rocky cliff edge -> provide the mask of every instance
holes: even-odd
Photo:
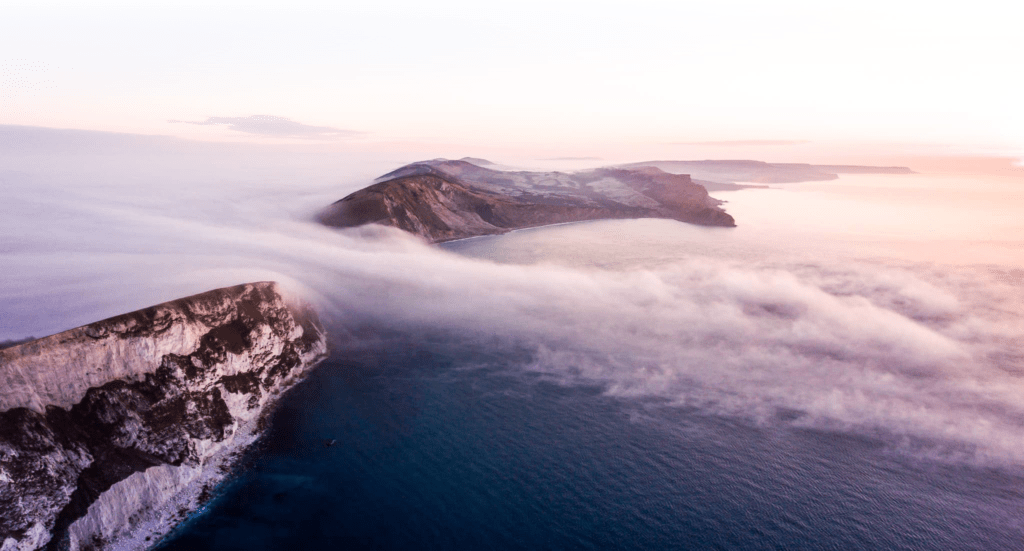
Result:
[[[258,420],[282,390],[297,380],[297,376],[327,356],[326,336],[314,311],[299,301],[286,298],[276,283],[259,282],[211,291],[104,320],[0,351],[0,550],[59,549],[98,549],[113,546],[142,547],[150,532],[166,530],[176,509],[195,505],[197,481],[212,485],[211,470],[256,438]],[[177,499],[173,512],[167,508]]]

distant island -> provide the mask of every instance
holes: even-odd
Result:
[[[502,171],[487,167],[498,166],[485,159],[466,157],[459,160],[437,159],[409,164],[376,179],[374,183],[328,206],[316,216],[325,225],[344,228],[373,223],[396,227],[436,243],[471,237],[500,234],[517,229],[588,220],[609,219],[662,218],[706,226],[735,227],[735,219],[721,208],[723,202],[709,196],[708,192],[768,187],[760,184],[835,180],[839,174],[914,174],[910,168],[845,165],[815,165],[799,163],[771,163],[747,160],[651,161],[571,172]]]
[[[461,160],[433,160],[406,165],[377,179],[375,183],[351,194],[329,206],[318,215],[319,221],[332,227],[351,227],[374,223],[396,227],[420,236],[434,243],[485,235],[501,234],[512,230],[558,223],[604,219],[661,218],[708,226],[733,227],[736,221],[720,207],[722,202],[709,196],[707,190],[683,174],[670,174],[656,167],[608,167],[569,173],[553,172],[500,171],[479,166],[493,164],[485,160],[468,158]]]

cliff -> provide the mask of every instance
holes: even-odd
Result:
[[[159,525],[168,521],[167,503],[196,486],[226,454],[253,441],[259,416],[299,374],[326,357],[326,338],[315,313],[306,305],[285,299],[276,283],[262,282],[221,289],[169,302],[0,350],[0,544],[2,551],[48,548],[75,549],[101,548],[130,537],[142,524]]]
[[[704,189],[685,175],[670,174],[653,167],[631,169],[605,168],[572,173],[550,172],[508,172],[488,169],[466,161],[435,160],[407,165],[379,178],[374,184],[353,193],[324,209],[318,217],[323,224],[336,227],[351,227],[371,223],[393,226],[421,236],[432,242],[503,233],[511,230],[557,223],[602,219],[629,218],[666,218],[702,225],[732,227],[736,223]]]

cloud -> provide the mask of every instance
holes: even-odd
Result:
[[[798,412],[790,424],[953,443],[986,458],[1024,466],[1024,399],[1019,342],[1024,342],[1024,317],[1019,311],[1019,272],[992,273],[989,268],[892,267],[878,262],[848,262],[840,254],[793,257],[781,253],[805,246],[790,240],[767,252],[763,241],[707,252],[678,245],[688,226],[665,220],[611,221],[511,234],[481,247],[555,251],[543,263],[503,264],[459,255],[425,244],[397,230],[378,226],[337,232],[294,214],[331,203],[346,192],[331,188],[281,186],[277,179],[227,178],[203,165],[148,166],[145,176],[130,162],[112,163],[104,174],[83,181],[78,170],[82,160],[53,155],[53,176],[5,174],[5,201],[0,204],[0,235],[10,236],[0,247],[5,270],[0,282],[0,340],[45,334],[173,298],[244,281],[274,279],[314,299],[339,346],[395,334],[400,346],[476,346],[507,362],[504,369],[541,373],[545,380],[567,385],[599,383],[609,394],[627,399],[651,396],[706,412],[775,423],[778,411]],[[599,259],[629,258],[662,235],[670,245],[657,248],[662,258],[622,266]],[[597,237],[586,229],[603,224],[615,234],[626,228],[642,239]],[[225,163],[237,171],[247,163]],[[558,243],[572,255],[557,254]]]
[[[790,145],[795,145],[811,143],[809,140],[728,140],[726,141],[705,141],[683,142],[671,142],[670,145],[716,146],[767,146]]]
[[[201,122],[191,121],[168,120],[172,123],[182,123],[198,125],[225,125],[228,129],[241,132],[268,136],[298,138],[351,138],[365,134],[362,132],[331,127],[307,125],[282,117],[267,115],[253,115],[246,117],[210,117]]]

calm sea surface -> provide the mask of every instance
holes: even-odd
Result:
[[[249,464],[199,516],[159,549],[317,549],[321,548],[546,549],[1019,549],[1024,541],[1024,479],[1000,471],[909,459],[891,451],[879,440],[835,432],[764,427],[650,401],[607,398],[599,387],[564,387],[530,375],[506,360],[463,351],[452,356],[396,345],[358,362],[333,358],[286,398],[262,447],[250,454]]]
[[[512,342],[487,343],[444,325],[428,331],[361,326],[372,345],[350,341],[284,398],[265,437],[208,505],[156,548],[163,550],[222,549],[1024,549],[1024,358],[1019,354],[1023,204],[1017,182],[922,176],[852,176],[833,182],[718,194],[741,225],[733,230],[695,227],[667,221],[611,221],[560,226],[447,244],[448,251],[505,265],[508,270],[543,265],[555,281],[561,269],[637,274],[635,281],[654,290],[632,302],[650,309],[649,327],[628,308],[601,310],[608,323],[578,317],[578,343],[551,328],[557,339],[526,332]],[[673,326],[673,311],[695,310],[692,327]]]

